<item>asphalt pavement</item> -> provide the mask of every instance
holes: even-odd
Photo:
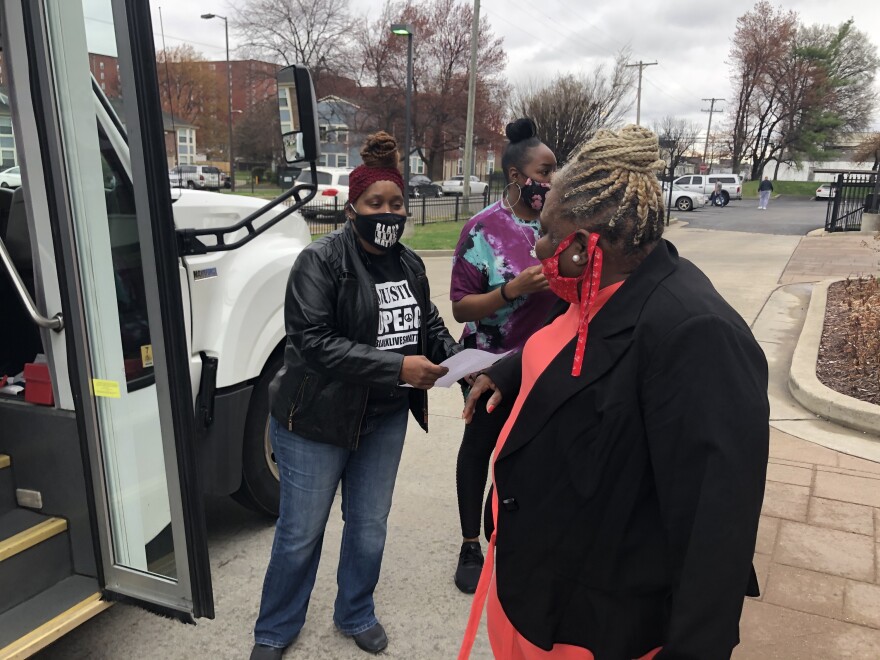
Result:
[[[690,212],[673,211],[672,216],[688,224],[688,228],[721,230],[762,234],[789,235],[804,235],[811,231],[824,226],[827,204],[824,200],[820,202],[805,198],[781,196],[771,200],[767,210],[759,210],[755,199],[732,200],[725,208],[707,205]]]

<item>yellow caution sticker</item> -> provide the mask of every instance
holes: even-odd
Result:
[[[153,353],[151,344],[141,346],[142,367],[147,368],[154,366]]]
[[[95,397],[114,398],[121,398],[120,387],[119,382],[107,380],[93,379],[93,388]]]

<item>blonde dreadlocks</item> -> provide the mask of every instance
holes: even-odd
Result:
[[[598,131],[593,139],[583,144],[568,163],[555,174],[553,181],[554,187],[560,190],[560,211],[574,219],[578,224],[593,225],[590,218],[614,210],[610,220],[601,222],[605,228],[595,228],[613,242],[624,238],[624,249],[628,251],[659,240],[663,232],[664,218],[664,204],[662,190],[655,173],[666,165],[659,157],[658,137],[648,129],[632,124],[618,131],[603,129]]]

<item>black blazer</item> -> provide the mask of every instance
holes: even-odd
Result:
[[[589,648],[599,660],[630,660],[663,645],[659,658],[706,660],[728,658],[739,640],[738,625],[745,595],[758,595],[752,560],[764,488],[769,438],[766,358],[743,319],[726,303],[699,269],[679,256],[671,244],[662,240],[591,322],[582,376],[571,377],[574,340],[557,356],[536,383],[494,465],[499,504],[496,562],[498,597],[508,617],[522,635],[544,650],[559,642]],[[507,401],[514,401],[520,386],[521,356],[512,356],[488,371]]]

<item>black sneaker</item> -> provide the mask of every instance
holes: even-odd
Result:
[[[384,650],[388,645],[388,638],[382,625],[377,622],[374,626],[367,630],[352,636],[357,646],[362,650],[370,653],[377,654]]]
[[[458,564],[455,575],[454,582],[458,589],[464,593],[473,594],[476,590],[482,570],[484,559],[479,542],[464,542],[461,547]]]

